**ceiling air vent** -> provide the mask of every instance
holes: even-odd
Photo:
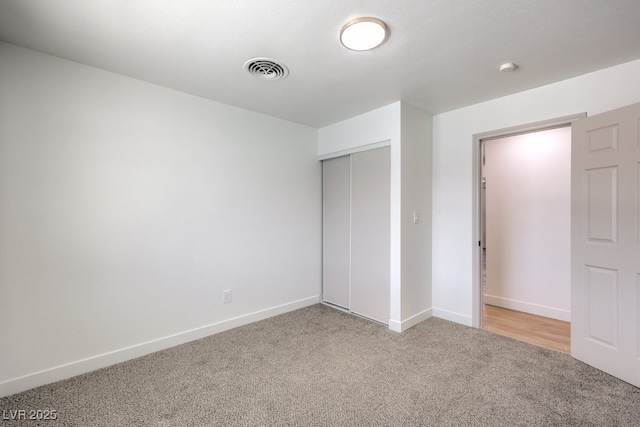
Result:
[[[244,69],[250,74],[262,80],[278,80],[286,78],[289,72],[287,67],[269,58],[255,58],[248,61],[244,64]]]

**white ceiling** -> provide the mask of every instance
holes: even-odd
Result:
[[[557,81],[640,58],[640,0],[214,0],[0,0],[0,40],[236,106],[319,128],[401,99],[435,114]],[[386,21],[391,35],[381,47],[367,52],[348,51],[339,43],[339,31],[346,21],[359,16],[373,16]],[[270,57],[288,66],[291,74],[283,81],[262,81],[243,71],[243,63],[254,57]],[[499,64],[508,61],[518,64],[520,69],[510,74],[498,73]]]

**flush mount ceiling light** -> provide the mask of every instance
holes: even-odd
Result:
[[[372,49],[383,43],[387,37],[387,28],[384,22],[379,19],[371,17],[362,17],[351,20],[342,27],[340,34],[340,42],[348,49],[356,51],[364,51]]]
[[[250,74],[262,80],[278,80],[286,78],[288,76],[289,72],[288,68],[284,65],[279,63],[272,59],[266,58],[255,58],[248,61],[244,64],[244,69]]]

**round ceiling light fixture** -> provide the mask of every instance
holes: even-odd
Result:
[[[351,20],[342,27],[340,34],[340,42],[348,49],[356,51],[364,51],[372,49],[383,43],[387,37],[387,26],[382,20],[371,17],[362,17]]]

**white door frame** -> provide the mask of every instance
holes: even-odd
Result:
[[[481,216],[481,205],[480,201],[482,181],[482,167],[481,146],[482,140],[501,138],[567,126],[571,126],[572,122],[586,117],[587,113],[580,113],[553,119],[481,133],[472,135],[472,210],[473,214],[472,225],[472,327],[482,328],[482,314],[483,304],[481,292],[482,283],[481,274],[482,253],[480,243],[482,239]]]

